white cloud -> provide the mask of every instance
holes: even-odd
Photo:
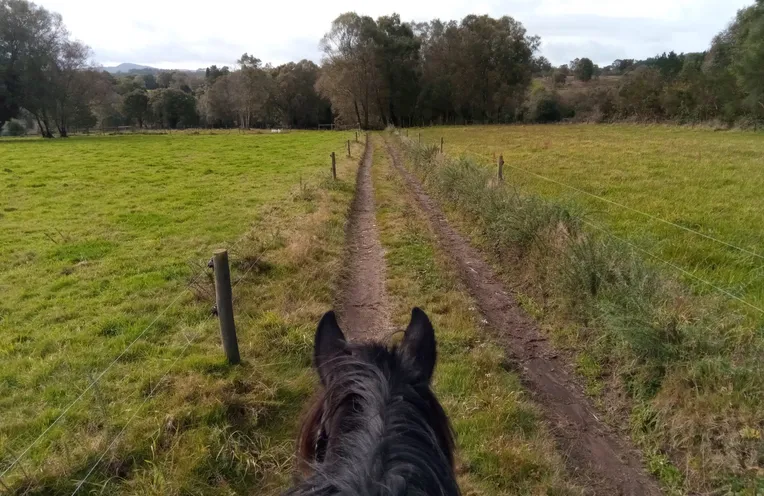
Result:
[[[274,64],[305,58],[319,61],[318,41],[338,14],[353,10],[373,17],[398,12],[404,20],[459,19],[468,14],[510,15],[524,23],[530,33],[542,36],[542,52],[557,65],[576,57],[588,56],[600,63],[610,63],[614,57],[644,58],[663,51],[697,51],[706,49],[712,37],[727,25],[738,9],[751,4],[753,0],[642,0],[634,3],[611,0],[479,0],[472,2],[448,0],[394,0],[370,3],[367,7],[350,0],[313,1],[243,0],[136,0],[120,3],[102,0],[41,0],[44,7],[62,14],[65,22],[74,36],[91,46],[97,62],[105,64],[131,62],[170,68],[197,68],[212,64],[231,64],[245,51]]]

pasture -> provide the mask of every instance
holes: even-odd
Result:
[[[278,469],[291,458],[295,418],[312,387],[308,358],[302,354],[319,315],[331,304],[331,270],[342,248],[344,216],[352,193],[354,159],[339,158],[340,182],[329,183],[330,153],[335,150],[341,158],[349,133],[293,133],[276,135],[163,135],[0,141],[0,262],[0,361],[0,471],[5,472],[17,457],[25,455],[3,478],[6,483],[40,492],[71,491],[105,450],[105,457],[85,486],[112,491],[109,480],[117,476],[128,492],[226,491],[225,487],[264,487],[273,480],[282,485],[289,473]],[[234,287],[244,366],[226,367],[215,319],[209,314],[215,297],[206,266],[214,248],[230,248],[234,283],[246,276],[244,283]],[[25,454],[24,450],[63,413],[62,419]],[[127,428],[113,446],[109,444],[122,428]],[[308,284],[295,281],[313,274]],[[363,144],[352,147],[357,158]],[[64,409],[82,395],[70,410]]]
[[[495,168],[494,157],[504,154],[507,182],[523,191],[535,193],[565,204],[582,213],[594,224],[627,239],[648,252],[730,292],[760,308],[764,308],[764,233],[760,227],[764,224],[764,169],[760,166],[764,152],[764,135],[662,126],[601,125],[566,125],[562,126],[483,126],[410,129],[410,138],[416,139],[420,132],[425,143],[437,143],[444,136],[446,153],[457,156],[465,154]],[[691,276],[678,273],[700,293],[716,291]],[[682,229],[687,228],[746,250],[741,251]],[[676,227],[641,214],[636,211],[682,226]],[[590,195],[621,204],[608,203]]]
[[[502,275],[526,310],[538,320],[558,349],[568,353],[589,394],[598,403],[613,426],[627,430],[645,452],[648,466],[672,493],[699,492],[722,488],[733,493],[760,490],[764,482],[760,470],[764,418],[761,414],[763,334],[761,223],[764,207],[760,193],[764,180],[759,161],[764,152],[764,139],[756,134],[665,127],[573,125],[569,126],[437,128],[409,131],[402,141],[414,170],[448,210],[450,218],[469,234]],[[497,181],[494,154],[505,158],[504,183]],[[437,153],[443,136],[446,156]]]
[[[79,138],[58,141],[22,140],[0,142],[4,168],[2,234],[4,272],[0,279],[2,299],[0,397],[0,474],[12,493],[69,494],[83,482],[80,493],[169,494],[279,494],[293,477],[298,421],[317,382],[311,366],[313,332],[320,316],[337,301],[345,240],[345,222],[354,190],[356,164],[364,144],[352,144],[352,158],[344,158],[343,146],[350,133],[304,133],[274,135],[168,135]],[[390,270],[386,283],[398,322],[418,303],[427,308],[437,328],[440,356],[435,385],[458,434],[458,479],[467,494],[580,493],[567,476],[551,435],[515,373],[508,370],[505,354],[481,333],[481,319],[415,210],[400,196],[401,182],[390,170],[379,140],[374,177],[383,242]],[[236,367],[225,364],[216,319],[209,313],[215,297],[206,265],[213,248],[230,247],[236,317],[243,363]],[[329,152],[338,151],[338,182],[329,179]]]
[[[317,381],[310,366],[315,326],[323,312],[341,301],[348,255],[346,226],[364,143],[353,143],[351,158],[344,149],[353,132],[293,132],[265,135],[230,133],[80,137],[67,140],[0,140],[0,404],[0,479],[12,492],[38,494],[82,492],[168,494],[278,494],[294,476],[297,424]],[[670,493],[751,487],[761,446],[760,321],[754,309],[719,292],[720,288],[757,307],[764,305],[761,256],[764,176],[756,160],[764,154],[764,140],[758,135],[662,127],[612,126],[520,126],[409,129],[409,140],[394,141],[408,152],[406,164],[441,203],[450,221],[471,237],[519,301],[579,374],[583,386],[608,420],[642,447],[647,467]],[[491,326],[420,207],[404,193],[408,188],[384,148],[394,137],[373,135],[372,178],[376,214],[370,221],[379,232],[386,272],[384,283],[395,329],[403,327],[411,306],[422,305],[435,323],[440,355],[433,386],[453,423],[457,438],[457,475],[464,494],[580,494],[588,484],[559,444],[559,435],[510,354],[486,332]],[[215,294],[207,261],[218,246],[231,251],[234,302],[243,364],[226,365],[212,308]],[[557,235],[560,226],[574,233],[580,218],[605,239],[617,236],[617,243],[603,244],[582,234],[567,252]],[[586,272],[610,274],[592,297],[575,288]],[[505,157],[505,187],[496,188],[494,154]],[[446,157],[416,145],[420,131],[425,145],[445,140]],[[330,152],[338,153],[338,181],[330,180]],[[452,160],[457,154],[472,157],[479,165]],[[554,203],[562,203],[571,214],[560,217]],[[516,201],[535,194],[549,202]],[[651,258],[650,254],[685,270],[681,272]],[[744,309],[737,321],[723,312]]]

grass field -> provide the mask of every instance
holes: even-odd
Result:
[[[671,494],[702,493],[756,494],[764,490],[764,416],[761,409],[764,396],[764,319],[759,311],[699,282],[687,272],[737,295],[754,306],[761,306],[762,262],[756,257],[680,229],[560,186],[561,182],[758,253],[762,237],[758,229],[764,210],[759,190],[764,176],[754,157],[764,151],[764,137],[752,134],[724,133],[664,127],[614,126],[538,126],[520,127],[433,128],[421,131],[424,145],[418,145],[417,129],[401,142],[408,151],[409,163],[448,212],[494,264],[525,309],[538,320],[556,346],[570,356],[586,387],[613,426],[627,430],[644,450],[649,467]],[[496,181],[493,151],[506,159],[505,184]],[[686,270],[687,274],[652,258],[650,253]],[[445,138],[446,156],[437,153],[441,134]],[[558,182],[554,183],[527,174],[528,170]]]
[[[0,141],[0,360],[0,473],[61,414],[67,413],[2,479],[8,485],[42,494],[70,492],[103,452],[105,456],[84,487],[89,491],[167,494],[194,493],[277,492],[289,478],[296,418],[313,385],[308,349],[316,320],[332,303],[332,272],[342,252],[344,218],[351,198],[355,159],[340,159],[340,183],[328,181],[330,151],[342,152],[346,137],[344,133],[294,133],[278,135],[173,135]],[[232,368],[224,364],[216,323],[209,313],[215,295],[204,267],[214,248],[231,247],[233,280],[248,279],[234,290],[244,366]],[[86,388],[116,357],[120,357],[93,389]],[[63,410],[82,393],[82,397],[70,411]],[[205,276],[189,285],[195,273]],[[110,441],[127,426],[112,447]],[[363,146],[354,145],[356,158]],[[124,355],[119,354],[140,336]]]
[[[722,288],[760,308],[764,308],[764,208],[764,169],[760,166],[764,152],[764,135],[659,126],[599,125],[568,125],[564,126],[487,126],[410,129],[410,137],[415,138],[420,131],[425,142],[435,143],[444,136],[446,152],[454,155],[465,154],[479,158],[495,167],[494,156],[505,155],[507,181],[521,189],[576,206],[590,221],[632,241],[641,248]],[[522,170],[531,171],[552,180],[713,237],[761,256],[756,257],[645,216],[527,173]],[[682,277],[699,292],[716,291],[688,276]]]

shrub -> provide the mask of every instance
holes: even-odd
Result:
[[[14,137],[25,136],[27,133],[27,129],[25,125],[21,122],[16,120],[11,120],[8,124],[7,131],[9,136],[16,136]]]
[[[530,103],[531,111],[530,116],[533,122],[542,123],[558,122],[562,120],[563,116],[563,110],[560,98],[558,94],[541,90],[536,93],[532,98]]]

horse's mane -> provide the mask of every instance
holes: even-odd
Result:
[[[413,379],[398,348],[389,349],[377,344],[348,345],[349,353],[334,357],[331,366],[333,372],[328,388],[318,392],[305,418],[298,442],[298,452],[303,480],[286,494],[297,495],[361,494],[366,495],[459,495],[459,490],[453,475],[453,434],[447,416],[426,381]],[[328,423],[335,439],[333,445],[327,446],[321,430]]]

